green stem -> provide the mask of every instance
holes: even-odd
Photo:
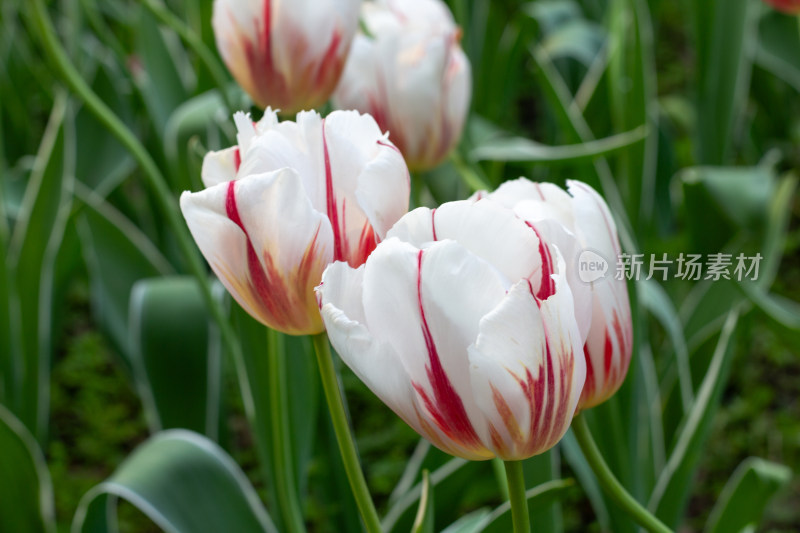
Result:
[[[219,89],[221,97],[227,108],[230,116],[235,110],[226,90],[228,80],[224,70],[211,51],[192,29],[173,13],[162,3],[156,0],[143,0],[143,5],[163,24],[171,28],[195,53],[204,64]]]
[[[58,40],[43,0],[31,0],[32,11],[33,30],[38,33],[43,47],[56,71],[70,88],[84,103],[86,107],[118,140],[133,156],[141,167],[146,181],[157,199],[168,224],[172,230],[192,274],[197,278],[205,302],[219,328],[227,350],[238,360],[241,356],[240,346],[220,304],[214,299],[206,268],[199,255],[198,250],[177,208],[177,203],[158,167],[145,148],[132,132],[92,90],[83,79],[68,57]]]
[[[597,477],[604,491],[640,526],[653,533],[672,533],[672,530],[635,500],[618,481],[605,462],[592,436],[584,415],[580,413],[574,419],[572,425],[573,432],[587,461]]]
[[[530,533],[530,521],[526,495],[523,467],[522,461],[504,461],[505,470],[508,483],[508,489],[510,500],[514,533]]]
[[[381,533],[380,522],[371,497],[361,468],[350,428],[346,417],[344,405],[335,370],[327,336],[324,332],[312,337],[322,380],[323,388],[331,416],[340,452],[351,488],[368,533]]]
[[[300,533],[306,530],[299,504],[295,481],[289,434],[288,407],[285,385],[287,379],[284,344],[282,334],[268,327],[267,332],[268,382],[270,407],[267,411],[270,418],[272,460],[274,464],[275,487],[278,501],[287,531]]]

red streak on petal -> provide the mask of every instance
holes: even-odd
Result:
[[[466,447],[475,449],[483,447],[469,419],[461,399],[452,384],[443,367],[428,325],[422,301],[421,286],[421,272],[423,249],[418,252],[418,266],[417,289],[422,331],[428,354],[429,362],[426,366],[427,376],[435,398],[431,398],[420,384],[413,383],[414,388],[421,397],[426,408],[437,425],[448,437]]]
[[[435,218],[436,208],[435,208],[431,210],[431,224],[433,241],[438,241],[437,236],[435,222]]]
[[[546,199],[542,191],[539,183],[535,181],[534,185],[542,201],[546,201]]]
[[[241,165],[241,157],[240,148],[237,146],[234,151],[233,158],[235,170],[237,173]]]
[[[526,221],[526,223],[535,233],[539,241],[539,250],[541,261],[542,275],[541,282],[538,293],[534,296],[540,300],[545,300],[556,292],[555,281],[552,279],[553,267],[552,257],[548,246],[546,245],[539,232],[531,223]]]
[[[255,306],[262,320],[269,322],[270,326],[285,332],[294,333],[308,328],[315,318],[308,315],[309,302],[313,303],[313,285],[317,281],[312,279],[312,273],[320,270],[319,259],[316,253],[317,241],[320,230],[319,226],[307,248],[299,265],[292,272],[282,273],[276,266],[272,257],[266,252],[263,257],[263,266],[250,239],[248,232],[243,223],[238,208],[235,193],[236,181],[229,181],[225,205],[227,217],[241,229],[247,240],[247,258],[248,272],[247,289],[254,298],[248,300]]]
[[[351,256],[349,262],[351,267],[356,268],[365,262],[377,245],[379,240],[375,234],[373,228],[367,220],[362,228],[359,240],[358,248],[355,252],[350,254]]]
[[[327,214],[332,227],[334,239],[334,261],[341,261],[345,260],[346,248],[346,243],[343,237],[343,230],[339,224],[339,217],[333,186],[333,178],[325,127],[325,119],[322,119],[322,135],[324,155],[326,194],[326,200]]]
[[[585,398],[593,396],[596,388],[596,377],[595,377],[593,365],[587,342],[584,346],[584,355],[587,367],[585,384],[582,393],[582,397]]]
[[[397,152],[397,153],[402,155],[400,151],[394,144],[390,143],[387,142],[382,139],[378,139],[377,142],[379,145],[390,148]],[[377,118],[376,121],[377,123]]]
[[[321,84],[329,74],[331,70],[336,71],[338,66],[337,58],[338,56],[338,51],[343,37],[337,27],[335,30],[317,71],[315,80],[316,84]]]
[[[605,333],[604,354],[604,371],[606,376],[609,376],[613,360],[613,352],[614,354],[613,344],[611,338],[607,329],[606,329]]]
[[[263,31],[259,33],[259,45],[268,69],[272,70],[273,66],[273,61],[271,49],[271,31],[272,27],[271,8],[271,0],[263,0],[263,20],[264,26]]]

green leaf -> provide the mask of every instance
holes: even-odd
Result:
[[[401,477],[389,497],[389,503],[394,504],[398,499],[404,495],[412,488],[414,481],[419,473],[423,462],[431,448],[430,442],[421,437],[411,457],[406,462],[406,467]]]
[[[126,366],[131,369],[131,348],[129,344],[129,308],[132,287],[138,280],[175,273],[173,268],[151,241],[128,219],[107,202],[79,184],[76,188],[77,195],[87,207],[77,218],[76,223],[89,276],[93,316],[121,355]]]
[[[588,500],[603,531],[608,531],[610,527],[610,520],[609,511],[604,498],[604,494],[598,483],[595,475],[584,456],[576,439],[572,431],[568,431],[562,439],[559,445],[563,451],[563,455],[576,477]]]
[[[428,470],[423,470],[422,475],[422,489],[417,514],[413,525],[411,529],[412,533],[434,533],[434,500],[430,483]]]
[[[12,291],[12,334],[16,333],[12,370],[16,386],[11,396],[16,400],[9,405],[19,418],[40,441],[45,437],[48,415],[49,373],[51,355],[53,279],[54,266],[70,213],[74,170],[75,137],[66,93],[59,92],[37,155],[21,208],[20,217],[15,225],[8,252],[8,262]]]
[[[796,199],[795,195],[798,185],[798,176],[790,175],[780,180],[775,193],[770,203],[766,209],[767,213],[766,231],[760,242],[760,249],[764,258],[757,284],[764,289],[771,287],[777,275],[784,252],[787,235]]]
[[[227,136],[220,136],[220,128],[231,127],[232,122],[224,111],[224,102],[220,95],[219,91],[213,90],[198,95],[184,102],[172,112],[166,124],[164,137],[165,153],[170,169],[169,179],[174,187],[183,190],[202,190],[199,168],[193,169],[191,162],[192,153],[189,149],[190,142],[197,138],[204,139],[210,147],[220,147],[228,142]]]
[[[82,149],[77,151],[76,170],[76,177],[103,198],[132,173],[135,167],[134,159],[113,135],[109,135],[104,125],[85,106],[80,108],[76,115],[76,134],[85,146],[91,146],[92,150]],[[130,92],[130,83],[125,83],[124,75],[116,64],[108,65],[100,63],[92,81],[92,88],[113,111],[129,125],[134,122],[131,110],[123,95]]]
[[[702,450],[711,428],[711,423],[718,408],[722,392],[726,385],[734,353],[732,340],[740,314],[739,305],[729,312],[712,357],[711,363],[698,391],[695,402],[685,419],[678,435],[677,441],[664,469],[658,479],[648,506],[660,519],[673,528],[677,526],[687,501],[692,481]]]
[[[749,527],[757,526],[765,508],[774,494],[789,483],[792,477],[792,472],[788,467],[758,458],[750,457],[741,463],[728,480],[712,511],[705,529],[705,533],[718,533],[739,532]]]
[[[717,250],[724,234],[724,223],[742,229],[753,231],[764,227],[767,209],[774,194],[776,179],[772,168],[761,166],[744,168],[734,167],[696,167],[684,170],[680,176],[686,198],[686,204],[692,223],[704,226],[701,231],[708,236],[709,244],[703,244],[711,250]]]
[[[486,519],[490,513],[490,509],[479,509],[460,518],[448,526],[442,533],[475,533],[479,531],[482,524],[484,524]]]
[[[124,499],[150,518],[155,524],[167,533],[217,533],[223,531],[234,531],[243,533],[278,532],[245,475],[234,462],[219,446],[202,436],[186,430],[169,430],[156,435],[137,448],[107,480],[93,488],[83,497],[74,517],[72,528],[73,533],[96,533],[117,531],[115,507],[117,499]]]
[[[489,139],[476,146],[470,153],[470,157],[475,160],[520,161],[554,164],[559,163],[569,163],[590,162],[596,157],[608,155],[627,148],[640,142],[647,137],[647,128],[642,126],[633,130],[609,137],[578,144],[558,146],[550,146],[527,139],[518,137]]]
[[[212,323],[199,286],[194,277],[168,277],[141,280],[134,284],[130,300],[129,328],[132,364],[140,396],[143,402],[149,427],[152,433],[169,428],[185,428],[204,434],[213,440],[217,440],[220,414],[221,362],[221,344],[218,332]],[[218,284],[214,288],[219,300],[224,297],[224,288]]]
[[[0,480],[0,531],[35,533],[50,533],[55,531],[54,508],[52,486],[44,456],[33,437],[19,420],[0,403]]]
[[[541,45],[553,59],[566,58],[572,58],[586,66],[590,65],[602,48],[606,37],[604,29],[600,26],[584,19],[578,19],[569,21],[548,34],[543,40]]]
[[[728,162],[736,135],[736,128],[744,110],[748,93],[758,29],[758,18],[755,10],[759,9],[759,3],[747,0],[710,0],[703,2],[691,2],[694,14],[697,67],[697,128],[696,132],[697,156],[701,164],[723,164]]]
[[[162,30],[158,23],[151,13],[142,6],[136,32],[137,40],[136,46],[137,56],[141,63],[134,72],[134,80],[142,94],[149,116],[162,140],[167,122],[173,111],[187,99],[194,74],[186,72],[191,70],[186,53],[176,35],[170,31]]]
[[[654,132],[658,131],[656,107],[656,81],[652,23],[648,3],[643,0],[613,0],[609,7],[609,59],[607,75],[612,124],[617,131],[627,131],[645,124]],[[631,221],[649,223],[654,200],[658,141],[657,135],[650,135],[644,142],[620,153],[615,174],[625,199]]]
[[[479,465],[460,458],[453,458],[430,474],[430,485],[437,488],[437,494],[444,496],[450,490],[463,491],[464,485],[476,477],[473,468]],[[422,485],[418,483],[395,503],[382,518],[381,529],[388,533],[395,531],[408,531],[414,517],[412,513],[414,506],[421,498],[422,490]],[[446,498],[438,497],[440,509],[445,509],[444,503]]]
[[[768,316],[780,324],[787,328],[800,331],[800,304],[794,301],[777,294],[768,293],[758,289],[752,282],[743,282],[738,285],[752,302]]]
[[[765,14],[761,19],[759,25],[759,39],[756,57],[757,63],[764,68],[793,86],[795,90],[800,91],[800,56],[797,52],[800,48],[800,34],[796,18],[784,15],[774,10],[767,10]]]
[[[10,306],[10,290],[8,266],[7,261],[0,261],[0,403],[10,403],[15,380],[14,371],[14,355],[12,351],[12,340]],[[7,220],[3,200],[0,200],[0,254],[8,258],[8,231]],[[3,182],[0,178],[0,198],[4,198]]]
[[[676,308],[666,292],[659,283],[652,279],[645,281],[639,281],[638,286],[638,292],[641,303],[663,326],[672,343],[675,354],[681,397],[685,413],[694,401],[693,385],[689,360],[689,355],[682,324]]]

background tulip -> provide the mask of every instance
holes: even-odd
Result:
[[[214,0],[212,23],[218,49],[234,78],[260,107],[275,107],[288,114],[320,106],[328,100],[339,79],[358,24],[359,0],[294,0],[287,2],[271,0]]]
[[[586,367],[570,289],[563,275],[564,265],[557,249],[537,237],[536,232],[506,208],[489,202],[450,202],[434,210],[419,208],[401,219],[362,267],[355,269],[344,263],[335,263],[326,270],[317,294],[331,341],[343,359],[364,382],[408,424],[442,450],[469,459],[484,459],[497,456],[505,460],[520,459],[541,453],[556,444],[569,426],[584,382]]]
[[[430,169],[441,162],[459,141],[469,106],[471,91],[470,64],[459,44],[460,31],[446,5],[439,0],[419,0],[397,1],[386,0],[363,3],[362,20],[369,33],[356,35],[341,81],[333,96],[334,106],[343,109],[355,109],[372,114],[383,129],[389,131],[394,142],[400,149],[412,170]]]
[[[776,9],[783,12],[791,14],[795,14],[800,13],[800,0],[767,0],[765,1]]]
[[[396,148],[387,140],[371,117],[353,112],[334,112],[324,120],[315,112],[298,113],[296,122],[279,122],[274,112],[268,110],[261,122],[253,123],[243,112],[235,115],[239,142],[237,146],[207,155],[203,164],[202,177],[207,189],[196,193],[185,192],[181,198],[181,208],[195,240],[214,271],[235,299],[251,314],[266,325],[290,334],[318,333],[323,329],[313,292],[326,265],[335,260],[346,261],[355,267],[361,264],[388,230],[408,209],[409,183],[407,168]]]
[[[549,183],[535,183],[522,178],[505,183],[487,197],[513,209],[521,218],[538,227],[559,225],[576,237],[580,247],[573,247],[555,234],[551,236],[564,255],[570,284],[574,292],[590,290],[591,305],[575,305],[578,313],[590,312],[591,321],[584,349],[587,365],[587,377],[580,403],[580,408],[588,408],[603,402],[618,390],[626,376],[633,346],[631,314],[626,281],[615,279],[615,265],[621,251],[615,223],[606,203],[599,194],[586,184],[578,181],[568,181],[569,194],[557,186]],[[594,281],[579,279],[579,256],[584,249],[598,255],[609,265],[605,275]],[[487,196],[480,192],[475,198]]]

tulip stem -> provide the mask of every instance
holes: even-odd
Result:
[[[604,460],[592,436],[584,414],[580,413],[573,419],[572,426],[573,432],[586,459],[599,481],[601,486],[608,496],[612,498],[636,523],[651,533],[672,533],[672,530],[651,513],[629,494],[616,478]]]
[[[529,512],[527,502],[522,461],[504,461],[504,463],[508,486],[508,490],[512,513],[513,529],[514,533],[530,533],[530,523]]]
[[[360,466],[351,430],[346,415],[338,379],[334,367],[328,339],[325,332],[312,336],[314,346],[322,380],[323,388],[332,420],[338,445],[350,485],[358,507],[368,533],[381,533],[380,522]]]
[[[282,334],[267,327],[267,343],[269,398],[270,405],[269,412],[275,485],[278,503],[287,531],[297,533],[306,531],[299,505],[294,473],[294,463],[291,456],[291,445],[289,432],[288,409],[285,386],[287,379],[284,344]]]

